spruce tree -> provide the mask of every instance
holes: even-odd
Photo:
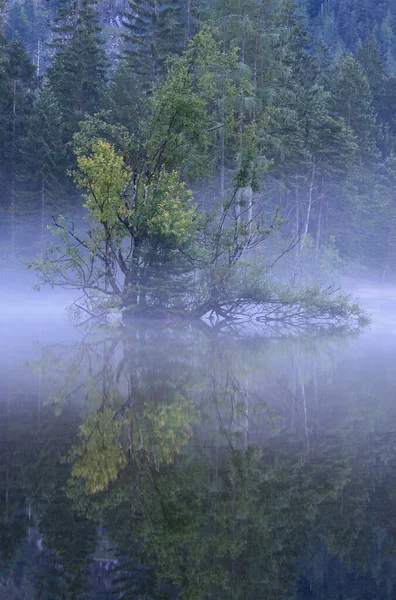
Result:
[[[62,194],[62,182],[65,176],[65,148],[62,140],[63,128],[63,122],[58,103],[50,85],[45,83],[36,99],[29,125],[29,131],[23,148],[26,167],[26,176],[32,200],[30,204],[33,211],[29,218],[39,225],[41,242],[44,241],[48,209],[56,207],[59,213],[59,202]]]
[[[41,74],[46,68],[48,64],[48,52],[45,46],[49,33],[48,22],[51,18],[52,7],[47,3],[40,4],[32,0],[23,0],[23,2],[14,2],[11,6],[5,28],[6,37],[11,41],[18,38],[21,41],[28,52],[37,69],[38,74]]]
[[[334,96],[336,109],[339,115],[344,118],[346,123],[354,132],[358,141],[360,152],[363,162],[367,165],[373,161],[377,157],[376,141],[377,137],[376,118],[375,110],[373,104],[373,98],[368,79],[361,64],[356,58],[351,55],[345,55],[340,59],[334,81]]]
[[[2,142],[0,146],[0,186],[2,190],[6,190],[8,163],[8,151],[7,151],[9,132],[9,115],[10,93],[11,87],[8,68],[8,44],[0,27],[0,117],[0,138]],[[5,194],[3,194],[0,203],[0,209],[3,214],[6,209]]]
[[[345,254],[351,257],[364,257],[367,252],[377,214],[380,209],[381,198],[378,192],[380,161],[380,154],[378,150],[379,129],[376,123],[376,114],[373,104],[373,96],[371,92],[369,82],[361,63],[353,55],[345,55],[340,59],[334,80],[334,94],[335,110],[345,121],[354,134],[358,148],[359,166],[356,171],[355,182],[355,191],[351,194],[344,194],[344,198],[340,201],[339,226],[344,242],[342,248]],[[344,229],[347,222],[348,228]]]
[[[386,65],[380,51],[379,45],[376,39],[373,35],[369,35],[364,43],[359,42],[355,56],[363,68],[368,80],[373,98],[374,107],[377,113],[381,111],[381,107],[384,101],[385,91],[385,83],[387,78]]]
[[[78,128],[78,122],[83,119],[85,114],[92,114],[101,108],[105,90],[106,72],[107,62],[102,40],[98,14],[95,3],[90,0],[83,0],[76,7],[69,1],[60,9],[59,20],[55,28],[55,39],[53,45],[55,52],[54,59],[48,73],[49,82],[59,106],[65,122],[64,133],[64,141],[69,142]]]
[[[377,117],[377,122],[379,129],[378,144],[384,156],[390,151],[389,138],[389,125],[392,119],[388,120],[388,106],[392,96],[385,62],[381,54],[378,42],[374,36],[370,34],[367,38],[364,43],[359,42],[356,54],[356,58],[363,68],[368,80],[373,99],[373,104]]]
[[[359,42],[355,56],[362,66],[369,82],[371,90],[375,98],[377,90],[383,86],[383,83],[386,76],[386,67],[380,51],[379,45],[376,39],[373,35],[369,35],[364,42],[365,43]]]
[[[131,132],[137,133],[139,128],[139,124],[141,117],[144,112],[145,90],[140,79],[135,76],[131,69],[127,59],[121,58],[117,66],[109,83],[109,92],[106,98],[106,107],[110,112],[112,123],[125,126]]]
[[[380,29],[377,36],[380,44],[383,55],[386,61],[387,69],[392,75],[396,75],[396,9],[393,13],[392,9],[391,11],[392,5],[391,5],[386,15],[382,21]]]
[[[9,45],[2,39],[0,51],[0,83],[1,93],[0,108],[1,146],[0,163],[2,179],[3,204],[3,210],[7,211],[8,215],[10,248],[13,254],[16,250],[16,226],[17,200],[20,189],[19,181],[25,167],[21,154],[22,145],[27,133],[29,120],[32,108],[34,90],[36,86],[35,68],[19,41],[15,40]]]
[[[147,0],[143,2],[139,0],[129,0],[129,8],[124,17],[123,22],[125,28],[124,41],[124,56],[132,72],[144,81],[154,81],[164,76],[166,59],[173,54],[180,53],[186,40],[186,16],[184,4],[179,0]]]

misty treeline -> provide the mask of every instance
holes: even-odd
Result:
[[[337,272],[391,277],[396,256],[393,191],[396,170],[394,105],[396,92],[393,64],[396,9],[389,3],[366,2],[364,12],[356,1],[346,11],[345,2],[295,2],[291,0],[158,0],[96,3],[89,0],[55,2],[24,0],[3,5],[0,70],[0,113],[1,241],[5,255],[25,255],[48,244],[47,224],[52,224],[65,245],[67,266],[75,269],[79,287],[124,296],[123,304],[136,305],[156,288],[155,302],[177,307],[191,276],[204,265],[211,265],[199,279],[199,290],[187,308],[198,315],[213,309],[213,297],[222,299],[216,308],[220,317],[226,300],[241,300],[241,294],[230,292],[245,276],[229,271],[250,253],[265,254],[267,269],[285,252],[287,277],[297,282],[304,269],[331,277]],[[262,272],[250,272],[242,297],[259,300],[268,297]],[[55,274],[44,259],[39,266],[45,281],[72,287],[65,264],[58,262]],[[102,225],[100,236],[94,225],[83,240],[79,218],[83,204],[91,222]],[[120,290],[116,275],[122,271],[129,291]],[[173,276],[172,299],[167,284]],[[66,219],[53,223],[60,213]]]

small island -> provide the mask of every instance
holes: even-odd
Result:
[[[239,322],[266,324],[278,323],[299,329],[310,326],[361,325],[367,318],[359,305],[333,286],[301,285],[276,281],[273,269],[280,259],[293,251],[297,257],[307,240],[306,227],[294,232],[276,256],[267,258],[264,245],[285,223],[278,207],[268,216],[264,204],[255,197],[265,181],[266,166],[260,153],[262,137],[269,126],[263,119],[246,118],[237,99],[252,92],[251,83],[237,78],[240,62],[236,51],[223,52],[209,29],[204,28],[192,39],[184,52],[169,61],[166,76],[144,96],[145,107],[135,134],[122,125],[112,123],[107,113],[89,117],[74,136],[74,151],[78,167],[71,175],[84,196],[84,223],[77,226],[62,216],[54,218],[51,230],[56,239],[37,260],[29,263],[29,268],[38,271],[40,283],[80,291],[81,295],[74,305],[86,318],[102,317],[111,312],[122,311],[125,316],[148,315],[162,319],[203,319],[215,325]],[[221,128],[238,143],[235,170],[228,191],[212,197],[206,206],[200,205],[186,183],[203,177],[210,169],[211,134]],[[222,101],[222,119],[213,107]]]

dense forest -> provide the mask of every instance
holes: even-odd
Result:
[[[197,205],[211,208],[236,195],[238,224],[245,213],[244,247],[260,254],[263,240],[269,261],[286,251],[283,272],[290,278],[319,274],[329,280],[339,275],[374,277],[387,281],[394,278],[396,262],[396,208],[393,189],[396,176],[396,6],[389,0],[155,0],[22,0],[6,1],[2,6],[0,49],[0,187],[0,224],[1,256],[6,260],[34,255],[49,242],[47,227],[59,213],[78,222],[93,164],[87,164],[87,146],[100,137],[103,145],[93,150],[97,160],[108,164],[121,156],[147,191],[156,167],[168,170],[158,186],[171,188],[179,204],[170,211],[173,219],[178,209],[193,224],[187,196],[192,193]],[[146,216],[146,235],[164,236],[164,223],[157,211]],[[251,230],[252,214],[266,215],[266,229]],[[182,73],[196,73],[188,93],[183,96]],[[172,243],[186,242],[186,233],[178,222]],[[241,228],[232,251],[240,254]],[[177,106],[172,120],[169,107]],[[267,240],[269,230],[278,233]],[[162,218],[171,210],[166,205]]]

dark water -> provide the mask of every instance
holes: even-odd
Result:
[[[365,300],[375,311],[372,329],[352,338],[346,334],[275,339],[215,335],[204,327],[146,323],[120,331],[92,332],[74,331],[59,311],[33,304],[22,318],[19,306],[4,306],[0,323],[2,342],[0,357],[0,599],[147,599],[368,600],[396,598],[396,316],[396,297],[386,292],[372,300],[366,292]]]

